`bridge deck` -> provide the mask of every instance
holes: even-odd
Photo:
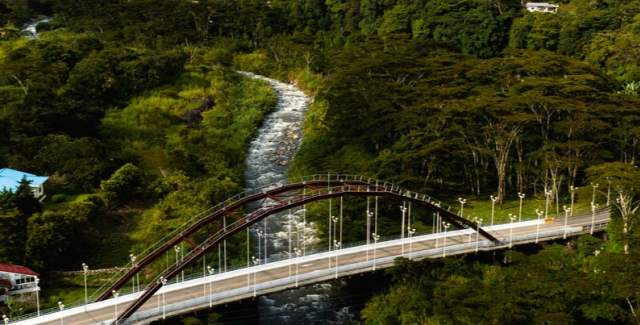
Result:
[[[411,239],[398,239],[347,248],[332,252],[324,252],[237,270],[164,286],[160,291],[131,317],[128,323],[143,322],[160,319],[163,313],[162,302],[164,298],[164,311],[167,316],[208,307],[211,299],[214,305],[235,301],[266,293],[295,287],[297,279],[300,285],[319,282],[336,277],[336,257],[338,264],[338,275],[342,276],[371,271],[375,267],[379,269],[393,265],[393,259],[402,256],[414,259],[431,258],[468,253],[477,249],[485,251],[506,248],[510,240],[511,224],[484,227],[485,229],[501,240],[503,244],[496,244],[481,237],[476,245],[476,234],[470,229],[448,231],[446,235],[446,246],[444,233],[415,236]],[[103,301],[15,323],[20,324],[60,324],[62,318],[64,324],[105,324],[113,322],[116,311],[121,312],[141,294],[137,293]],[[536,237],[536,230],[539,230],[539,241],[547,241],[562,238],[565,232],[564,219],[549,224],[539,223],[535,220],[513,224],[513,246],[534,242]],[[571,217],[566,230],[568,237],[589,233],[592,220],[591,214]],[[595,214],[596,231],[605,228],[609,218],[607,210]],[[299,272],[295,276],[296,264]]]

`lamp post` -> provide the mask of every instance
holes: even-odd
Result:
[[[117,291],[113,290],[112,289],[112,294],[114,298],[115,302],[114,309],[114,316],[115,324],[118,325],[119,321],[118,320],[118,305],[117,298],[119,297],[119,293]]]
[[[573,216],[574,207],[575,197],[575,193],[577,189],[575,186],[571,185],[569,189],[570,191],[570,199],[571,199],[570,203],[570,207],[571,211],[570,212],[570,216]]]
[[[60,301],[58,301],[58,307],[60,311],[60,312],[64,311],[65,307],[65,305]],[[64,323],[64,315],[61,312],[60,322],[61,325],[65,324]]]
[[[597,207],[598,209],[598,204],[594,202],[591,202],[592,218],[590,234],[592,234],[594,233],[595,221],[595,214]]]
[[[86,312],[88,301],[88,297],[87,278],[89,268],[87,264],[85,263],[81,263],[82,267],[84,280],[84,286],[85,310]]]
[[[369,211],[367,211],[367,219],[366,242],[367,246],[366,255],[366,259],[368,262],[369,258],[369,248],[371,235],[370,234],[370,225],[371,219],[373,216],[373,212]]]
[[[296,269],[295,282],[295,286],[298,287],[298,282],[299,266],[300,260],[299,262],[299,257],[302,256],[303,252],[303,251],[298,248],[295,249],[296,261]]]
[[[335,257],[335,279],[339,278],[338,277],[338,264],[339,252],[342,243],[339,241],[334,240],[334,247],[336,248]]]
[[[180,247],[176,245],[175,247],[174,245],[174,250],[176,254],[176,266],[179,265],[179,257],[181,248]],[[176,278],[176,283],[178,283],[180,278],[178,275]]]
[[[516,219],[516,216],[511,213],[509,213],[510,225],[510,231],[509,248],[512,248],[513,244],[513,224]]]
[[[566,239],[567,235],[568,216],[572,209],[571,208],[566,206],[567,205],[563,205],[563,209],[565,213],[564,224],[563,239]]]
[[[597,183],[591,183],[592,187],[592,202],[595,203],[595,199],[596,191],[599,186],[599,184]]]
[[[606,177],[606,179],[608,183],[607,197],[606,204],[607,208],[610,204],[610,200],[611,188],[611,181],[610,177]]]
[[[412,247],[413,239],[412,240],[414,233],[415,235],[416,229],[414,228],[412,228],[408,230],[409,240],[410,243],[409,244],[410,248],[409,246],[410,253],[409,251],[409,258],[411,261],[412,257],[413,251]]]
[[[40,315],[40,311],[39,294],[40,289],[39,285],[40,279],[36,277],[35,281],[36,283],[36,300],[37,314],[38,318]]]
[[[446,244],[447,234],[447,229],[449,228],[450,224],[446,222],[443,222],[442,225],[444,229],[443,246],[443,258],[446,257],[446,248],[447,242]]]
[[[212,295],[213,285],[213,281],[212,279],[209,283],[209,308],[212,308]],[[215,270],[215,269],[210,266],[207,266],[207,269],[210,276],[214,274]]]
[[[333,226],[333,230],[332,228],[333,234],[333,239],[331,243],[330,241],[330,251],[336,250],[335,249],[335,244],[337,236],[336,235],[336,225],[338,221],[338,218],[334,216],[331,216],[331,222]],[[331,266],[331,258],[329,258],[329,269]]]
[[[519,210],[518,221],[521,222],[522,220],[522,219],[523,201],[526,195],[525,193],[520,192],[518,193],[519,201]]]
[[[483,221],[483,219],[481,218],[477,218],[473,221],[475,221],[477,226],[476,233],[476,249],[475,247],[476,254],[479,250],[479,229]]]
[[[137,292],[139,289],[139,275],[137,272],[134,280],[133,281],[133,291],[131,292]],[[129,256],[132,264],[132,268],[134,268],[138,265],[137,264],[136,262],[137,258],[135,255],[131,254]],[[136,284],[137,282],[137,286]]]
[[[401,255],[404,256],[404,247],[405,227],[405,216],[407,209],[404,205],[404,202],[403,204],[400,208],[402,214],[401,221],[402,222],[401,229]]]
[[[548,218],[548,211],[550,200],[550,198],[553,193],[553,191],[551,190],[547,190],[545,187],[545,191],[544,189],[546,199],[545,202],[545,212],[544,216],[546,221]]]
[[[2,316],[4,324],[7,325],[9,324],[9,318],[5,315],[3,314]]]
[[[256,278],[257,268],[255,268],[254,271],[254,277],[253,292],[253,296],[256,297]],[[254,264],[254,266],[257,266],[259,263],[259,259],[255,259],[257,258],[254,256],[252,256],[252,260]]]
[[[372,237],[374,240],[374,246],[373,263],[373,271],[377,270],[376,269],[376,260],[377,246],[377,242],[380,238],[380,234],[379,236],[377,233],[372,233]]]
[[[163,320],[166,319],[166,300],[165,293],[163,290],[162,295],[162,318]],[[168,283],[167,279],[161,276],[159,280],[161,285],[166,287],[167,281]]]
[[[538,243],[539,239],[540,218],[541,218],[544,212],[539,209],[535,208],[537,209],[535,210],[538,220],[537,218],[536,229],[536,238],[535,243]]]
[[[490,195],[490,198],[492,202],[491,211],[491,225],[495,224],[494,223],[494,222],[495,204],[498,199],[498,197],[493,195]]]
[[[457,199],[461,206],[460,211],[460,217],[464,217],[464,205],[466,204],[467,200],[460,197]]]

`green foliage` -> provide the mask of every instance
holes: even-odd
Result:
[[[143,172],[136,166],[130,163],[127,163],[121,167],[107,180],[101,182],[101,190],[107,205],[112,206],[121,203],[123,203],[141,194],[141,190],[143,183]]]

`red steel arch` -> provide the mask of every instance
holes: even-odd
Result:
[[[499,240],[473,222],[463,218],[441,207],[429,199],[414,192],[407,191],[392,185],[383,186],[370,184],[370,181],[355,180],[347,181],[338,181],[339,186],[331,186],[331,180],[310,184],[314,186],[322,185],[309,195],[305,194],[283,200],[276,200],[276,204],[271,206],[257,209],[212,235],[189,252],[180,263],[175,264],[164,271],[160,277],[168,280],[174,277],[190,264],[194,263],[205,254],[208,250],[224,240],[271,215],[316,201],[343,196],[380,196],[409,201],[440,214],[442,218],[459,227],[475,229],[484,237],[499,244]],[[233,204],[211,214],[209,220],[228,212],[231,208],[235,209],[252,202],[257,202],[259,196],[263,199],[276,194],[310,186],[309,182],[291,184],[259,194],[254,197],[240,200],[242,204]],[[122,313],[118,317],[118,322],[124,322],[130,317],[164,285],[159,281],[160,275],[156,280],[149,284],[142,295]],[[187,236],[182,234],[179,240],[172,239],[162,246],[165,251]],[[159,256],[153,252],[154,258]],[[127,280],[118,283],[124,284]]]

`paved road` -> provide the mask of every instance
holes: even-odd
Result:
[[[323,281],[335,277],[336,254],[339,268],[339,276],[365,272],[372,270],[375,256],[376,268],[388,267],[393,264],[393,259],[402,255],[413,258],[440,258],[444,253],[448,255],[462,254],[474,251],[476,247],[476,234],[467,229],[446,232],[446,240],[445,233],[415,236],[412,241],[399,239],[372,244],[342,249],[336,253],[319,253],[294,259],[295,262],[281,261],[174,284],[166,285],[132,317],[145,322],[162,317],[162,302],[164,298],[165,311],[167,315],[176,314],[189,310],[207,308],[211,297],[215,305],[253,296],[254,289],[258,294],[277,291],[295,286],[295,270],[298,265],[298,280],[303,284]],[[484,228],[503,242],[501,246],[479,237],[478,248],[482,250],[491,250],[505,248],[512,237],[514,245],[534,242],[537,230],[541,241],[563,238],[564,232],[564,218],[547,223],[532,221],[504,225]],[[136,298],[137,293],[88,305],[87,309],[80,307],[14,324],[98,324],[113,321],[116,307],[120,313]],[[593,217],[589,214],[568,218],[567,237],[588,233]],[[608,212],[601,211],[595,215],[595,224],[605,225],[609,218]]]

